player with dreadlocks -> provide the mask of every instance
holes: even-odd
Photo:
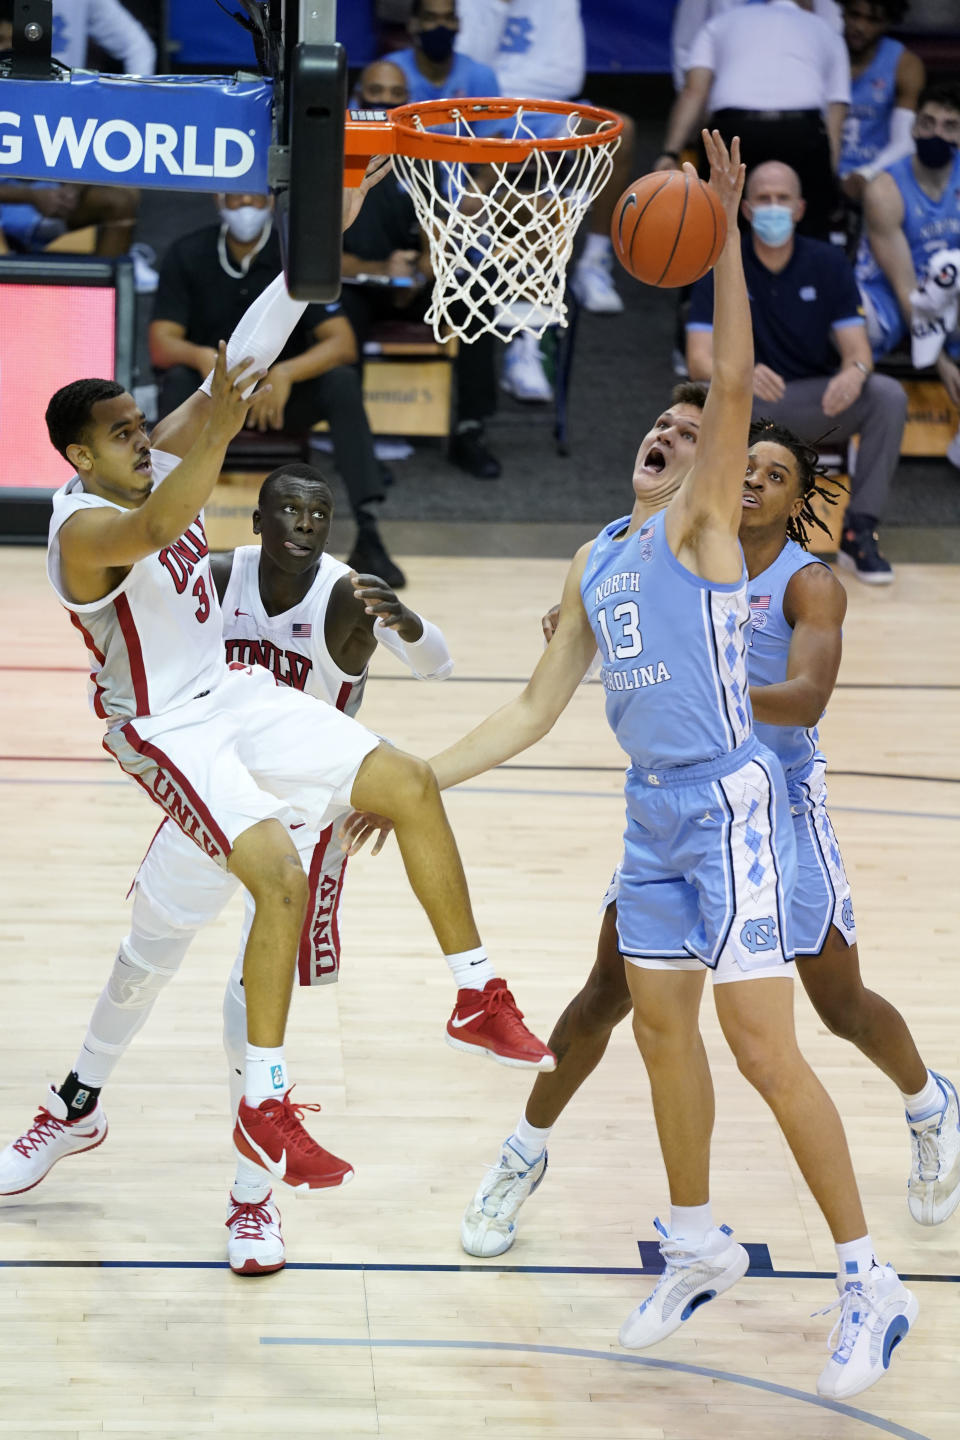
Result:
[[[752,426],[739,534],[747,568],[752,627],[748,669],[755,732],[779,758],[785,772],[798,851],[798,871],[793,911],[798,973],[819,1016],[832,1032],[851,1041],[891,1079],[902,1094],[912,1145],[912,1163],[907,1195],[910,1214],[921,1225],[938,1225],[960,1205],[960,1136],[957,1092],[950,1080],[927,1068],[901,1015],[887,1000],[865,988],[860,973],[850,889],[826,805],[825,760],[818,746],[817,726],[834,687],[841,659],[841,633],[847,594],[828,566],[806,552],[811,526],[825,527],[810,504],[814,494],[833,504],[816,451],[778,423],[758,419]],[[486,1257],[502,1254],[515,1242],[517,1211],[544,1177],[550,1131],[578,1088],[601,1060],[613,1028],[631,1012],[631,1000],[617,938],[616,875],[607,896],[595,964],[583,988],[562,1013],[548,1042],[557,1059],[556,1071],[538,1076],[516,1129],[504,1143],[498,1163],[488,1170],[462,1218],[461,1243],[469,1254]],[[704,408],[706,388],[686,382],[674,391],[674,406]],[[543,621],[549,639],[558,615],[555,609]]]

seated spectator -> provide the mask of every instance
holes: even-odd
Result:
[[[924,277],[928,259],[939,251],[960,247],[960,84],[931,84],[920,94],[913,134],[916,154],[904,157],[868,183],[864,197],[865,232],[857,259],[857,274],[873,353],[878,358],[896,348],[908,336],[911,317],[911,293]],[[950,336],[935,365],[954,406],[960,407],[960,333]]]
[[[697,33],[708,21],[741,5],[755,3],[755,0],[678,0],[673,21],[671,37],[671,53],[674,87],[678,93],[683,89],[687,71],[690,67],[690,53]],[[835,0],[813,0],[813,4],[806,7],[826,21],[839,33],[842,29],[843,22],[840,7]]]
[[[494,67],[500,94],[514,97],[570,101],[581,96],[585,73],[586,45],[580,0],[467,0],[459,0],[461,26],[457,47]],[[579,302],[591,313],[617,314],[625,307],[614,286],[610,228],[616,203],[634,177],[635,124],[630,117],[621,115],[624,126],[610,179],[591,207],[584,249],[571,274],[571,287]],[[564,120],[546,115],[534,118],[534,132],[545,136],[566,134]],[[509,388],[513,348],[524,344],[538,354],[537,342],[531,336],[520,336],[510,344],[504,373]]]
[[[841,37],[821,18],[807,12],[792,0],[769,0],[764,4],[740,6],[706,23],[693,42],[685,84],[671,111],[663,150],[656,169],[678,168],[681,154],[710,105],[709,127],[716,127],[727,142],[739,134],[742,154],[749,169],[774,159],[787,164],[799,174],[806,203],[802,233],[828,240],[839,201],[835,175],[840,154],[843,123],[850,98],[850,73],[846,48]]]
[[[785,424],[809,443],[846,441],[858,434],[860,442],[837,561],[868,584],[892,582],[892,567],[879,551],[875,529],[884,510],[898,459],[906,415],[906,395],[900,383],[875,373],[852,266],[840,248],[795,234],[804,205],[797,173],[778,162],[768,162],[749,173],[742,209],[751,231],[743,236],[743,259],[750,298],[755,351],[754,412]],[[709,380],[712,372],[713,274],[693,286],[688,322],[687,359],[691,380]]]
[[[408,98],[412,102],[479,96],[493,96],[499,94],[496,77],[489,65],[480,63],[470,55],[454,48],[460,24],[456,0],[413,0],[407,28],[411,41],[410,48],[389,53],[382,58],[401,69],[406,79]]]
[[[429,297],[430,262],[427,241],[418,224],[412,201],[396,176],[390,174],[368,194],[361,213],[344,235],[342,270],[345,281],[340,302],[354,329],[360,354],[374,322],[386,319],[422,319]],[[448,452],[453,463],[477,479],[496,479],[501,474],[501,464],[484,443],[483,425],[496,408],[495,337],[487,332],[469,344],[461,344],[454,362],[457,390],[457,416]],[[361,72],[355,101],[358,108],[387,108],[407,101],[404,73],[390,61],[376,61]],[[350,278],[361,275],[372,276],[389,283],[349,284]]]
[[[67,185],[49,181],[0,181],[0,248],[29,253],[39,251],[63,234],[93,226],[97,227],[96,254],[109,257],[132,253],[136,288],[141,294],[155,291],[157,278],[147,246],[130,248],[139,206],[139,192],[131,187]],[[156,55],[155,47],[145,28],[116,0],[55,0],[51,54],[72,69],[85,66],[88,39],[92,39],[120,61],[126,73],[153,75]],[[13,40],[13,0],[0,0],[0,53],[11,50]]]
[[[842,150],[838,170],[844,195],[860,205],[867,182],[913,151],[912,133],[918,97],[925,84],[924,66],[920,58],[886,33],[890,26],[901,22],[907,9],[907,0],[844,0],[844,31],[851,67],[851,106],[844,125]]]
[[[217,195],[220,222],[183,236],[172,244],[163,260],[149,335],[150,358],[160,374],[160,417],[168,414],[192,393],[214,365],[218,341],[232,332],[241,316],[282,268],[279,240],[272,223],[273,200],[258,194]],[[309,305],[287,344],[265,379],[271,390],[253,398],[246,425],[262,432],[273,430],[304,441],[315,422],[324,419],[329,423],[336,465],[343,479],[357,524],[357,538],[347,563],[359,572],[376,574],[394,589],[404,586],[404,576],[385,550],[370,506],[383,498],[383,481],[364,407],[353,330],[338,305]]]

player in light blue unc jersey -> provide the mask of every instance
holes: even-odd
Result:
[[[714,375],[705,407],[672,406],[642,442],[634,468],[634,512],[579,551],[566,580],[556,634],[522,694],[432,761],[442,788],[483,772],[542,738],[568,703],[600,646],[609,719],[631,757],[626,788],[627,827],[617,920],[634,1012],[634,1031],[646,1066],[671,1198],[670,1230],[661,1226],[664,1277],[620,1329],[621,1344],[642,1349],[672,1333],[702,1303],[729,1288],[746,1272],[750,1258],[712,1218],[709,1177],[713,1103],[712,1081],[697,1019],[707,969],[712,970],[717,1015],[739,1067],[771,1107],[838,1244],[844,1348],[833,1353],[818,1383],[824,1394],[854,1394],[884,1373],[878,1363],[907,1332],[918,1307],[890,1267],[876,1265],[839,1116],[797,1046],[793,1019],[792,960],[787,904],[795,854],[782,769],[754,734],[746,685],[747,589],[738,539],[752,395],[752,331],[736,220],[744,173],[736,140],[729,155],[718,133],[703,133],[714,186],[727,214],[728,238],[716,266]]]

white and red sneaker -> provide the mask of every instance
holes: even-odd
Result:
[[[227,1252],[230,1269],[238,1275],[260,1275],[274,1273],[285,1266],[285,1248],[281,1230],[280,1213],[270,1190],[263,1201],[256,1203],[238,1201],[231,1192],[229,1199],[226,1226],[229,1232]]]
[[[66,1104],[51,1084],[44,1106],[40,1107],[29,1129],[0,1153],[0,1195],[7,1196],[23,1193],[38,1185],[57,1161],[69,1155],[82,1153],[101,1145],[108,1133],[107,1119],[99,1103],[87,1116],[70,1121]]]
[[[556,1056],[522,1022],[522,1015],[504,979],[495,978],[488,981],[483,990],[464,988],[459,990],[455,1007],[446,1027],[446,1041],[454,1048],[487,1054],[501,1063],[513,1067],[550,1071],[556,1069]]]
[[[352,1180],[354,1172],[350,1164],[319,1146],[300,1123],[306,1110],[319,1112],[321,1106],[308,1104],[296,1105],[289,1099],[292,1087],[281,1100],[268,1098],[255,1108],[241,1098],[233,1139],[239,1153],[294,1189],[301,1190],[338,1186]]]

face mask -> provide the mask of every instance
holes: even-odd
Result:
[[[957,152],[957,146],[953,144],[940,135],[918,137],[915,141],[916,155],[919,162],[924,166],[931,169],[942,169],[951,163]]]
[[[456,32],[445,25],[438,25],[419,32],[419,45],[427,59],[435,63],[439,63],[448,59],[453,51]]]
[[[248,243],[259,237],[270,217],[270,209],[249,205],[245,205],[233,209],[221,208],[219,212],[222,222],[226,227],[230,235],[240,243]]]
[[[754,207],[750,224],[755,234],[762,242],[773,247],[778,247],[787,243],[793,234],[794,224],[792,210],[786,206],[771,204]]]

